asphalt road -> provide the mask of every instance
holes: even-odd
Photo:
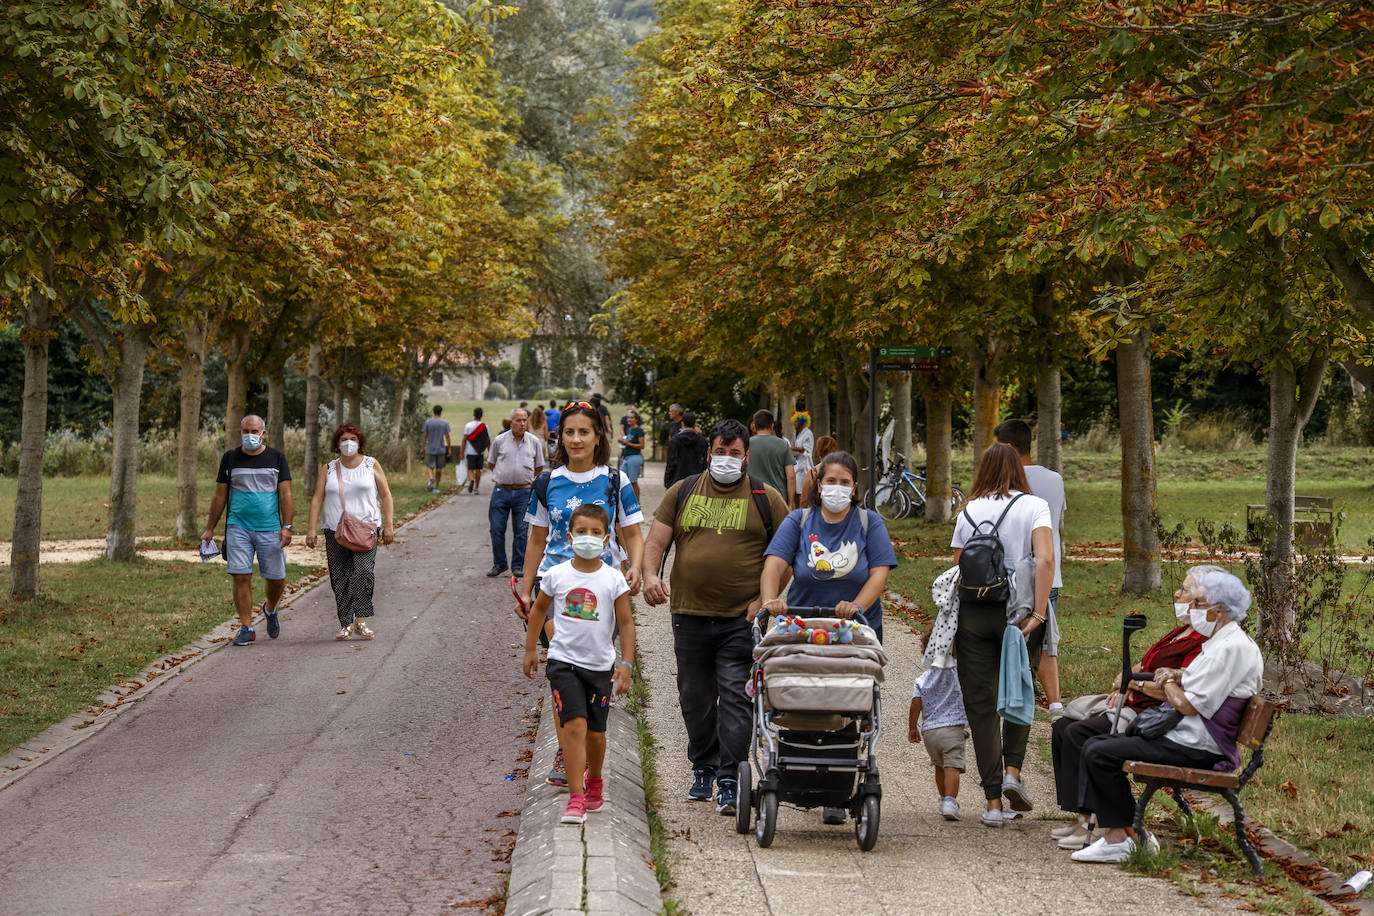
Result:
[[[325,585],[296,600],[283,614],[282,638],[269,641],[261,625],[254,647],[222,649],[140,703],[93,738],[0,793],[0,912],[29,914],[356,913],[427,912],[500,894],[523,796],[536,684],[519,674],[522,640],[506,579],[488,579],[487,498],[459,494],[400,530],[398,544],[383,549],[377,565],[375,640],[337,642],[332,593]]]

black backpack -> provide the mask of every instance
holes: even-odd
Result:
[[[962,549],[958,563],[960,573],[959,594],[961,603],[1005,605],[1010,597],[1009,579],[1005,565],[1004,548],[999,536],[999,528],[1012,506],[1023,494],[1018,494],[1008,503],[995,523],[986,521],[976,524],[966,508],[963,515],[974,530]]]

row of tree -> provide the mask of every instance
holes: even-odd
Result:
[[[181,368],[177,531],[184,537],[197,531],[195,444],[199,433],[204,365],[212,349],[222,353],[229,385],[223,420],[229,447],[236,446],[250,380],[267,378],[269,442],[282,442],[286,365],[298,359],[306,364],[307,489],[318,460],[320,382],[332,384],[336,416],[359,417],[364,381],[382,375],[395,379],[394,436],[415,382],[460,353],[478,354],[500,340],[524,336],[532,324],[541,249],[567,221],[556,210],[557,174],[520,150],[516,95],[492,66],[492,26],[513,11],[476,0],[459,9],[411,0],[305,0],[275,4],[214,0],[191,4],[154,0],[78,5],[49,0],[15,0],[0,15],[0,316],[19,325],[25,354],[21,450],[11,569],[11,592],[28,596],[37,590],[49,346],[59,327],[80,328],[91,372],[104,376],[113,394],[113,452],[106,557],[115,561],[133,557],[141,390],[150,353],[168,354]]]
[[[1158,589],[1150,357],[1196,350],[1257,367],[1269,386],[1267,506],[1276,526],[1268,568],[1278,577],[1290,575],[1296,448],[1326,373],[1337,362],[1366,385],[1373,381],[1374,284],[1367,271],[1371,240],[1374,18],[1360,0],[1131,6],[1070,0],[1023,4],[994,0],[815,0],[799,3],[670,0],[661,6],[661,31],[640,45],[632,80],[638,94],[615,167],[613,267],[626,286],[613,305],[631,340],[685,363],[738,368],[749,382],[806,394],[809,404],[837,403],[839,435],[866,454],[867,439],[857,433],[870,397],[862,366],[868,346],[886,343],[952,344],[960,357],[916,379],[927,408],[930,484],[937,493],[949,486],[949,414],[953,394],[971,381],[976,452],[989,443],[1009,371],[1035,380],[1040,463],[1059,466],[1059,374],[1063,364],[1116,351],[1127,591]],[[929,518],[946,513],[944,500],[930,499]]]

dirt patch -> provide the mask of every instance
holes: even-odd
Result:
[[[100,558],[104,555],[105,542],[102,538],[86,539],[46,540],[40,543],[40,563],[75,563]],[[304,546],[303,537],[294,539],[286,551],[287,563],[310,567],[319,566],[325,564],[325,553],[323,544],[312,550]],[[201,562],[197,546],[180,549],[160,549],[140,550],[139,555],[156,560],[180,560],[188,562]],[[0,542],[0,557],[8,557],[10,550],[10,542]],[[209,562],[222,562],[217,559]]]

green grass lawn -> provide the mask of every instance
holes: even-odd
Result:
[[[44,482],[42,535],[46,539],[104,538],[106,529],[109,482],[104,478],[49,478]],[[146,476],[139,478],[136,517],[136,532],[139,537],[171,538],[175,535],[176,487],[174,478]],[[387,474],[395,502],[395,513],[398,520],[428,503],[432,495],[427,492],[427,480],[423,463],[416,461],[409,475],[402,469],[388,469]],[[13,478],[0,479],[0,520],[12,523],[17,483]],[[198,482],[198,526],[204,524],[215,487],[212,477]],[[295,528],[303,534],[309,515],[309,496],[295,491]],[[9,530],[0,530],[0,539],[8,540]]]
[[[0,752],[6,751],[92,702],[106,688],[207,632],[233,615],[232,597],[223,565],[143,560],[127,564],[108,564],[99,560],[76,564],[50,564],[42,569],[42,596],[26,602],[0,596],[0,670],[5,673],[0,686]],[[310,571],[298,566],[287,566],[288,583]],[[255,601],[262,601],[262,580],[254,578]],[[0,574],[8,581],[8,566],[2,566]]]

